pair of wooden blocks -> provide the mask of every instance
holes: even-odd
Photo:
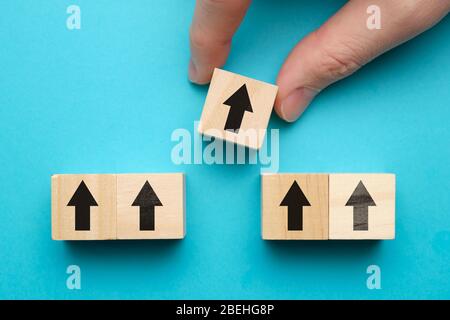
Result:
[[[369,239],[393,239],[395,235],[395,176],[390,174],[263,174],[262,178],[262,239],[277,240]],[[56,240],[155,239],[180,239],[185,237],[185,190],[184,175],[180,173],[173,174],[133,174],[53,175],[52,180],[52,238]]]
[[[262,238],[268,240],[316,240],[339,239],[395,239],[395,175],[391,174],[262,174]]]
[[[57,240],[102,240],[125,239],[180,239],[185,237],[185,186],[184,175],[180,173],[171,174],[99,174],[77,175],[52,175],[52,239]]]

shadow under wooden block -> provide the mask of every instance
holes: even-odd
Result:
[[[395,174],[330,174],[329,183],[330,202],[329,204],[330,220],[329,224],[330,230],[330,239],[395,239]]]
[[[278,89],[277,86],[246,77],[216,68],[213,75],[202,113],[198,129],[199,132],[207,136],[211,136],[254,149],[258,149],[262,146]]]
[[[261,183],[262,193],[262,238],[266,240],[328,240],[328,174],[263,174]]]
[[[116,179],[115,175],[102,174],[102,175],[93,174],[67,175],[52,175],[52,239],[57,240],[103,240],[116,239]]]
[[[121,174],[117,175],[117,239],[182,239],[185,235],[185,189],[184,174],[178,173],[173,173],[169,174]]]

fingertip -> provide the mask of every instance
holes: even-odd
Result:
[[[203,74],[201,73],[195,64],[192,59],[189,61],[188,74],[189,81],[190,81],[195,84],[202,85],[208,84],[210,81],[212,77],[212,72],[209,74],[203,72]]]
[[[275,106],[275,110],[278,116],[284,120],[288,122],[293,122],[297,120],[303,113],[310,104],[318,92],[309,88],[303,87],[294,90],[290,93],[284,98],[277,101]]]

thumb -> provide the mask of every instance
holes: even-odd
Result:
[[[348,76],[379,55],[424,31],[432,26],[447,14],[450,9],[450,1],[432,0],[399,1],[383,0],[361,0],[359,1],[350,1],[319,29],[310,34],[296,45],[286,60],[279,73],[277,81],[279,91],[275,104],[275,110],[280,117],[289,122],[295,121],[302,113],[320,91],[334,82]],[[381,29],[368,29],[367,20],[371,16],[369,8],[374,8],[374,4],[379,9],[381,25]]]

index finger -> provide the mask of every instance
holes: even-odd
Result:
[[[231,46],[231,41],[234,34],[238,28],[252,0],[197,0],[193,20],[191,25],[190,34],[191,59],[189,67],[189,78],[192,82],[200,84],[205,84],[209,82],[215,67],[220,67],[224,65],[228,56]]]

